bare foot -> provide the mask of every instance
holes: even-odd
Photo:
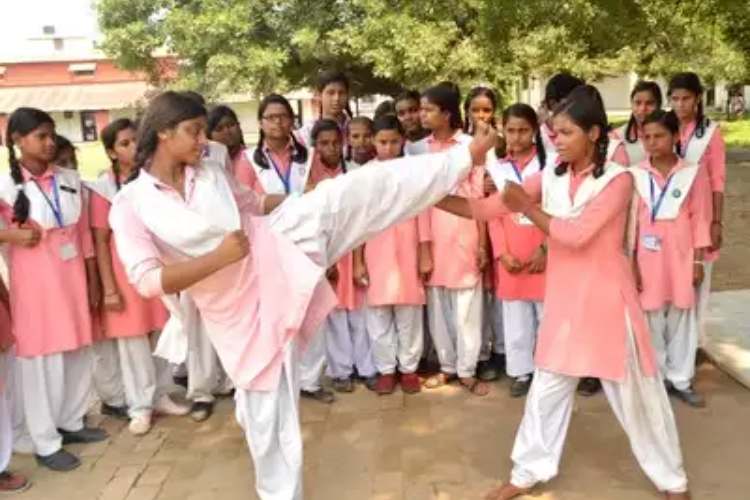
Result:
[[[499,487],[492,490],[485,496],[485,500],[509,500],[528,493],[531,491],[531,488],[520,488],[509,483],[506,483]]]
[[[691,497],[689,492],[677,493],[670,492],[666,492],[665,495],[665,499],[668,500],[690,500]]]

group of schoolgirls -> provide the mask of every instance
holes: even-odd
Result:
[[[0,389],[2,393],[0,446],[4,471],[11,452],[33,453],[39,464],[55,471],[68,471],[80,466],[80,460],[62,447],[67,444],[99,442],[109,437],[104,429],[87,426],[85,419],[93,387],[101,401],[101,414],[129,421],[129,431],[138,436],[150,431],[155,415],[190,415],[199,422],[211,415],[214,395],[230,393],[215,353],[203,334],[197,310],[179,303],[169,308],[182,322],[173,322],[172,329],[197,340],[183,349],[188,371],[188,397],[193,406],[176,403],[168,393],[173,387],[172,369],[165,359],[153,355],[161,329],[168,329],[169,311],[159,299],[143,299],[128,282],[107,220],[112,200],[129,177],[135,162],[136,126],[128,119],[115,120],[102,131],[102,141],[112,166],[94,182],[82,182],[76,169],[75,150],[61,145],[51,116],[35,108],[18,108],[9,118],[6,136],[11,173],[0,178],[0,234],[7,271],[8,289],[0,286],[0,348]],[[0,491],[14,491],[28,487],[28,482],[16,474],[1,472]]]

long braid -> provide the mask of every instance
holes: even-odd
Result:
[[[262,149],[265,139],[264,133],[261,127],[258,141],[255,149],[253,153],[253,159],[256,164],[262,169],[267,170],[271,168],[265,155],[263,154]]]
[[[116,183],[116,189],[118,193],[121,188],[120,175],[120,168],[119,161],[115,159],[112,159],[111,163],[111,167],[114,175],[115,185]]]
[[[294,132],[289,135],[291,135],[291,139],[293,144],[294,152],[292,157],[292,161],[296,163],[305,163],[308,158],[308,151],[306,147],[298,140]]]
[[[24,190],[25,183],[21,169],[21,165],[16,156],[13,141],[9,132],[6,139],[10,170],[10,174],[15,184],[17,191],[17,195],[13,207],[13,221],[19,223],[24,223],[28,220],[30,209],[30,202]]]
[[[537,156],[540,166],[540,170],[544,169],[546,162],[547,156],[543,140],[541,133],[541,127],[537,125],[536,129],[535,138],[535,143],[537,151]]]
[[[604,173],[605,165],[607,161],[607,157],[609,142],[609,138],[607,133],[604,129],[595,144],[595,152],[594,159],[595,167],[592,174],[595,178],[601,177]]]
[[[696,121],[695,136],[698,138],[702,138],[705,134],[706,129],[710,122],[710,120],[704,114],[704,108],[702,98],[698,104],[698,108],[697,112]]]
[[[625,139],[628,143],[633,144],[638,143],[637,129],[637,125],[635,116],[632,113],[626,128],[625,135]]]

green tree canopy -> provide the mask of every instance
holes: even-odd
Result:
[[[453,80],[465,86],[482,82],[505,90],[520,77],[548,75],[564,69],[590,79],[634,70],[646,76],[664,76],[683,69],[695,70],[708,80],[742,81],[750,77],[750,6],[734,0],[523,0],[256,0],[97,0],[101,28],[105,36],[104,48],[123,68],[148,71],[156,79],[159,74],[157,51],[173,54],[180,59],[178,84],[213,93],[282,91],[309,85],[322,67],[344,69],[353,79],[356,94],[393,93],[404,87],[421,87],[442,80]]]

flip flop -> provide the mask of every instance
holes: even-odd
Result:
[[[425,388],[429,389],[433,389],[445,386],[457,378],[456,374],[447,374],[442,372],[428,378],[423,384]]]
[[[468,390],[468,391],[477,396],[484,396],[488,395],[490,391],[489,386],[485,383],[474,377],[467,378],[460,378],[459,383]]]

